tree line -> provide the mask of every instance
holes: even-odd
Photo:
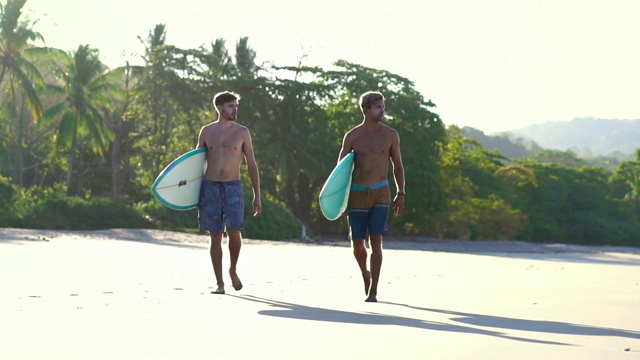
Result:
[[[435,104],[417,91],[412,81],[403,76],[338,59],[329,69],[304,65],[283,66],[270,63],[258,64],[248,38],[239,38],[232,54],[222,37],[194,49],[183,49],[166,42],[166,27],[158,23],[141,41],[144,47],[141,67],[127,64],[111,69],[101,63],[99,50],[83,44],[72,52],[34,45],[45,37],[36,31],[35,23],[21,14],[26,0],[8,0],[0,7],[0,87],[0,172],[6,186],[0,181],[0,199],[4,188],[13,203],[55,194],[71,202],[80,199],[103,199],[141,211],[163,228],[162,216],[148,210],[154,202],[149,188],[157,175],[172,159],[195,147],[200,127],[216,118],[211,96],[220,90],[232,90],[242,95],[238,121],[251,129],[264,195],[279,213],[290,212],[299,221],[290,227],[304,224],[317,235],[345,233],[345,221],[330,222],[323,219],[316,200],[321,186],[336,163],[343,134],[363,119],[357,101],[362,92],[379,89],[386,97],[388,123],[400,133],[407,187],[407,209],[401,217],[390,219],[390,231],[396,236],[425,236],[477,240],[488,239],[640,245],[640,152],[633,161],[621,162],[613,173],[588,165],[573,167],[554,161],[554,157],[510,159],[494,151],[487,151],[476,141],[465,137],[456,126],[446,126],[434,110]],[[21,213],[6,202],[0,209],[12,213]]]

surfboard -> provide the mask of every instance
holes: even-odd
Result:
[[[164,169],[160,173],[154,182],[151,189],[154,196],[164,205],[175,210],[188,210],[197,207],[199,200],[200,190],[205,168],[206,160],[206,148],[199,148],[190,151],[180,156],[173,161]]]
[[[350,191],[355,154],[352,152],[340,160],[327,179],[320,192],[319,199],[320,207],[323,214],[327,219],[332,221],[338,219],[346,209]]]

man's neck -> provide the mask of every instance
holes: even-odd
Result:
[[[227,128],[233,125],[235,122],[222,117],[219,117],[216,121],[219,125],[225,128]]]
[[[363,120],[362,124],[367,127],[370,128],[375,128],[379,126],[380,124],[380,122],[372,118],[368,118],[366,116]]]

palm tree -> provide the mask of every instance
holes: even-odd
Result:
[[[108,125],[99,109],[109,106],[113,99],[122,95],[122,89],[116,85],[116,80],[122,77],[122,70],[109,71],[100,61],[98,50],[91,48],[87,45],[80,45],[75,53],[58,51],[57,59],[53,61],[54,70],[59,80],[59,85],[48,85],[45,93],[60,97],[61,101],[47,110],[40,122],[44,125],[54,120],[60,120],[56,132],[56,145],[61,149],[68,151],[68,170],[66,178],[67,192],[71,194],[71,182],[79,139],[86,137],[94,152],[101,155],[106,151],[113,136],[113,131]]]
[[[145,119],[140,122],[140,133],[147,134],[140,145],[143,149],[145,167],[152,169],[158,169],[164,162],[172,142],[174,121],[178,113],[178,105],[172,95],[171,90],[179,81],[172,67],[172,59],[174,48],[166,44],[166,29],[164,24],[157,24],[149,34],[144,45],[146,49],[144,54],[145,66],[140,82],[138,82],[140,114]]]
[[[34,64],[26,59],[24,55],[29,52],[29,41],[42,40],[42,36],[31,29],[33,23],[29,21],[21,21],[22,9],[27,0],[7,0],[6,4],[0,4],[0,83],[6,98],[8,120],[17,126],[17,133],[14,140],[17,148],[15,152],[15,179],[18,184],[23,185],[23,154],[25,150],[24,139],[27,126],[24,113],[21,109],[26,107],[35,122],[43,115],[42,106],[33,84],[39,85],[43,84],[42,76]]]
[[[122,77],[119,82],[118,86],[123,90],[124,98],[114,98],[113,106],[103,108],[104,119],[108,122],[114,133],[114,138],[110,147],[112,175],[112,198],[118,200],[122,199],[124,183],[127,169],[129,168],[126,161],[132,152],[134,139],[131,135],[135,128],[135,117],[131,115],[130,107],[134,100],[135,95],[132,89],[139,80],[143,68],[138,66],[132,66],[127,62],[125,67],[114,70],[122,73]]]

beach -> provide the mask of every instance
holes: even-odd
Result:
[[[210,294],[216,283],[208,255],[208,236],[156,230],[120,229],[97,231],[40,230],[0,228],[0,351],[5,359],[514,359],[640,359],[640,249],[495,241],[473,242],[430,239],[386,239],[377,303],[366,303],[362,280],[347,240],[286,241],[244,240],[237,271],[245,287],[235,292],[227,274],[225,295]],[[228,251],[224,251],[224,268],[228,268]]]

